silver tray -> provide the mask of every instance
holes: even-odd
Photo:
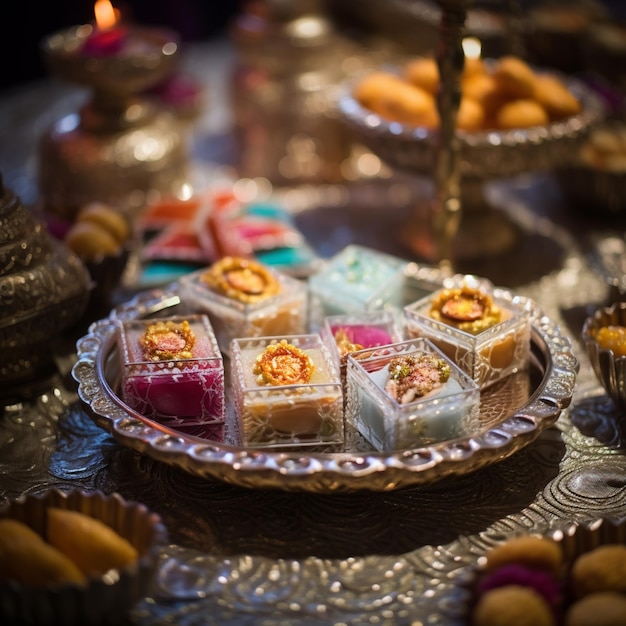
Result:
[[[159,461],[179,467],[193,474],[249,488],[275,488],[288,491],[305,491],[323,493],[363,490],[382,491],[433,483],[448,476],[466,474],[508,457],[537,439],[541,432],[555,424],[562,410],[571,403],[579,364],[571,349],[571,341],[561,333],[561,329],[530,300],[496,287],[494,294],[498,297],[524,302],[531,312],[531,362],[528,371],[515,375],[483,392],[481,399],[481,430],[468,437],[446,441],[416,449],[387,452],[373,451],[359,436],[346,437],[345,449],[339,452],[283,451],[250,448],[193,437],[170,429],[136,412],[123,402],[117,392],[119,366],[116,351],[116,331],[119,320],[172,314],[184,307],[176,282],[162,289],[142,292],[128,302],[113,309],[107,317],[93,323],[86,335],[77,341],[77,360],[71,373],[78,383],[78,395],[96,424],[113,435],[119,442]],[[420,271],[432,281],[440,271],[416,266],[415,278],[420,279]]]
[[[578,152],[578,148],[591,128],[602,121],[606,114],[604,106],[598,97],[579,80],[562,77],[563,81],[582,104],[581,113],[545,126],[502,131],[490,130],[472,132],[457,130],[459,144],[461,172],[463,176],[481,179],[509,177],[532,171],[544,171],[573,162]],[[338,110],[344,122],[363,144],[388,164],[403,170],[423,174],[434,172],[438,131],[387,120],[361,105],[352,95],[356,83],[352,81],[339,87],[337,94]]]

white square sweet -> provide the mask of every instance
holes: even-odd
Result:
[[[338,373],[327,348],[317,333],[282,337],[236,338],[231,343],[231,379],[239,428],[244,446],[259,447],[322,447],[342,445],[344,440],[343,395]]]
[[[356,429],[376,450],[385,451],[419,448],[437,442],[462,437],[475,428],[479,418],[480,392],[477,384],[428,341],[422,338],[400,342],[368,351],[366,356],[354,354],[348,356],[347,369],[346,426]]]

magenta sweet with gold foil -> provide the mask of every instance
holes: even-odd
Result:
[[[222,440],[225,420],[224,368],[223,359],[208,318],[203,315],[191,315],[148,320],[135,320],[122,322],[119,333],[119,342],[122,370],[121,395],[126,404],[141,414],[173,429],[204,438],[215,440]]]

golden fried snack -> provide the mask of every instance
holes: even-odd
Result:
[[[459,129],[467,131],[475,131],[484,127],[485,119],[485,113],[483,107],[476,101],[468,97],[463,96],[461,99],[457,115],[456,126]]]
[[[492,589],[486,592],[480,597],[472,615],[472,626],[556,626],[556,621],[548,603],[538,592],[529,587],[510,585]]]
[[[381,91],[378,96],[370,101],[368,108],[386,119],[411,124],[417,126],[425,126],[432,127],[438,124],[438,119],[435,98],[427,92],[396,77],[394,82],[389,82],[385,91]]]
[[[401,80],[396,76],[390,73],[382,71],[378,71],[367,75],[359,81],[355,88],[353,95],[362,105],[368,108],[372,108],[373,103],[385,95],[389,90],[393,90]]]
[[[513,98],[532,98],[535,90],[535,73],[527,63],[518,57],[509,55],[503,57],[498,60],[493,71],[493,75],[499,90],[503,95]]]
[[[496,82],[493,76],[487,73],[477,73],[463,79],[461,87],[463,96],[466,96],[482,104],[490,98],[497,94],[498,90]]]
[[[479,58],[466,58],[461,80],[461,101],[457,121],[457,128],[467,131],[490,129],[505,130],[545,125],[550,122],[574,115],[581,111],[581,104],[563,81],[554,74],[536,74],[530,66],[519,57],[508,55],[489,65]],[[388,120],[431,128],[439,127],[440,122],[436,99],[440,84],[439,68],[436,60],[431,57],[416,57],[405,63],[403,75],[399,76],[384,71],[374,72],[362,80],[355,89],[354,95],[363,105]]]
[[[106,572],[111,569],[120,569],[134,563],[138,557],[138,552],[129,542],[104,523],[79,512],[53,507],[49,507],[46,534],[47,541],[72,559],[84,574],[88,575]]]
[[[544,107],[551,119],[556,120],[565,118],[580,113],[581,109],[581,104],[578,100],[569,90],[565,84],[557,76],[546,74],[538,74],[535,79],[535,89],[533,97],[536,100]]]
[[[78,567],[61,551],[45,542],[42,537],[25,524],[19,521],[7,518],[0,520],[0,581],[12,580],[27,586],[40,587],[54,584],[75,583],[79,585],[85,583],[85,577]]]
[[[626,596],[620,593],[612,592],[599,592],[587,596],[575,602],[568,610],[565,616],[564,626],[623,626],[626,622]]]
[[[571,574],[571,582],[574,595],[579,598],[595,592],[610,591],[626,593],[626,545],[620,544],[604,544],[578,557],[572,567]]]
[[[546,110],[536,101],[530,98],[513,100],[504,104],[497,112],[495,116],[495,121],[498,128],[505,130],[520,128],[527,128],[535,126],[542,126],[548,124],[550,120]]]
[[[588,140],[589,144],[595,149],[602,153],[607,154],[626,153],[626,133],[623,129],[603,128],[593,129]]]
[[[435,101],[424,110],[413,114],[407,113],[407,116],[402,121],[408,124],[416,127],[435,128],[439,127],[440,123],[440,119]]]
[[[431,57],[417,57],[406,64],[404,70],[404,78],[410,83],[421,88],[435,96],[439,88],[440,77],[438,66],[436,60]]]
[[[119,212],[105,204],[97,202],[86,204],[79,212],[76,218],[76,222],[91,222],[97,224],[112,234],[118,243],[122,244],[130,237],[130,228],[127,220]]]
[[[530,535],[523,535],[510,539],[504,543],[494,547],[486,555],[485,571],[490,572],[504,565],[514,563],[553,573],[557,573],[561,567],[564,558],[560,544],[546,537],[541,537]]]
[[[120,245],[113,235],[96,223],[87,221],[75,223],[68,232],[65,238],[65,242],[70,249],[80,258],[84,260],[93,260],[101,256],[113,255],[119,253]]]

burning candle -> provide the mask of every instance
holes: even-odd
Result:
[[[481,56],[482,48],[480,40],[476,37],[468,36],[463,39],[461,44],[464,52],[464,76],[471,75],[483,71],[483,62]]]
[[[119,12],[114,8],[109,0],[96,0],[94,7],[94,11],[96,22],[96,28],[93,32],[85,41],[82,48],[82,52],[88,56],[110,56],[118,54],[124,48],[126,41],[126,29],[119,25]]]

